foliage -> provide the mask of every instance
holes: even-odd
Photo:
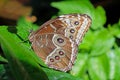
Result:
[[[20,18],[16,27],[17,29],[17,33],[13,33],[10,31],[8,26],[0,26],[0,45],[4,53],[5,57],[4,58],[1,54],[0,57],[0,62],[4,64],[0,64],[0,80],[14,80],[12,79],[21,80],[109,80],[119,80],[120,78],[120,61],[120,49],[119,44],[115,41],[118,39],[119,41],[120,37],[120,20],[119,22],[112,25],[108,24],[110,25],[104,27],[104,25],[106,21],[106,17],[104,9],[100,6],[96,8],[91,4],[89,0],[69,1],[70,0],[66,1],[57,2],[53,2],[51,5],[56,8],[60,10],[59,11],[58,15],[63,14],[73,13],[77,13],[88,14],[92,19],[92,25],[90,30],[88,30],[88,31],[79,47],[79,51],[75,64],[70,72],[65,73],[65,72],[56,71],[48,68],[42,61],[40,58],[38,58],[30,48],[30,44],[29,41],[25,41],[28,39],[29,33],[30,35],[29,30],[33,29],[37,29],[38,27],[37,25],[30,22],[27,22],[24,18]],[[10,78],[8,75],[10,75],[11,74]],[[6,65],[8,66],[6,69]],[[9,69],[10,71],[7,70]]]

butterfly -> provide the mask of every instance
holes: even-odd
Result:
[[[65,72],[71,70],[74,63],[76,59],[76,56],[78,52],[78,47],[82,39],[86,32],[89,28],[91,24],[92,21],[90,17],[86,14],[64,14],[66,15],[61,15],[56,18],[50,20],[45,23],[37,30],[30,34],[29,39],[31,43],[31,45],[35,53],[47,64],[49,68],[54,68],[52,69],[59,70]]]

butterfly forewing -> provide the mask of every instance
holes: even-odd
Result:
[[[48,66],[49,67],[58,70],[67,72],[65,71],[67,71],[71,69],[74,62],[75,61],[78,49],[78,46],[83,37],[85,33],[88,29],[91,23],[91,21],[90,17],[86,15],[76,14],[69,14],[67,15],[62,15],[56,18],[49,21],[44,24],[36,31],[31,34],[29,38],[31,43],[32,43],[32,47],[35,52]]]

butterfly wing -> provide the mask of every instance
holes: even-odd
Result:
[[[60,34],[40,34],[35,36],[33,42],[32,42],[33,44],[32,45],[33,49],[42,60],[51,68],[58,69],[56,70],[66,71],[70,70],[72,66],[75,59],[76,54],[75,56],[76,52],[77,54],[77,45],[75,43],[71,43],[68,38],[67,38],[64,36]],[[72,54],[74,55],[71,55]]]
[[[70,14],[68,15],[64,15],[60,16],[57,18],[51,20],[42,25],[39,29],[32,34],[31,34],[29,38],[32,43],[32,47],[38,56],[51,68],[52,68],[63,71],[67,71],[71,69],[76,57],[78,46],[83,37],[83,36],[88,29],[91,23],[91,21],[90,17],[86,15],[74,14]]]
[[[77,45],[79,45],[82,39],[86,32],[89,28],[91,24],[91,19],[88,15],[84,14],[74,14],[70,15],[66,15],[58,16],[61,18],[59,18],[62,22],[66,24],[67,26],[65,29],[65,36],[69,38],[70,40],[75,41]]]

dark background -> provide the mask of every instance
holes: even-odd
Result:
[[[32,6],[33,9],[32,14],[33,16],[34,14],[37,18],[37,22],[35,23],[40,24],[41,24],[40,22],[44,23],[45,22],[50,19],[52,15],[56,14],[58,11],[58,10],[50,6],[50,3],[54,1],[64,1],[62,0],[15,0],[18,1],[22,4]],[[108,23],[112,24],[117,23],[120,17],[120,8],[119,10],[120,4],[120,0],[90,0],[95,7],[99,5],[100,5],[105,9],[107,18],[107,23],[104,25],[110,24]],[[15,25],[16,21],[2,18],[1,16],[0,18],[0,25]]]

